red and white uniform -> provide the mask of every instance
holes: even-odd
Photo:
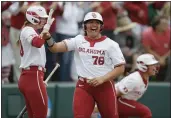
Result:
[[[32,46],[32,42],[33,38],[37,36],[37,37],[39,36],[35,30],[31,27],[26,26],[26,27],[23,28],[20,35],[20,40],[22,45],[21,49],[22,48],[20,52],[22,56],[21,57],[21,61],[20,68],[26,68],[33,65],[34,66],[38,66],[45,67],[46,60],[46,56],[45,49],[44,45],[43,45],[39,48]]]
[[[119,118],[127,118],[131,116],[132,117],[149,118],[151,118],[152,117],[150,109],[144,105],[136,101],[138,100],[138,99],[142,97],[142,96],[145,92],[147,90],[148,84],[148,80],[146,80],[141,76],[141,72],[139,71],[134,71],[136,72],[132,73],[124,78],[119,82],[115,84],[116,90],[116,91],[120,91],[122,94],[118,99],[118,106]]]
[[[102,76],[109,72],[113,70],[115,66],[125,63],[125,60],[121,51],[118,44],[105,36],[101,37],[100,39],[96,40],[93,41],[81,35],[79,35],[74,38],[68,39],[70,40],[65,40],[65,42],[67,46],[69,51],[75,50],[74,56],[74,60],[77,64],[76,65],[77,74],[82,77],[83,77],[90,79],[96,77]]]
[[[43,81],[44,79],[44,75],[45,69],[44,69],[46,61],[45,48],[43,44],[44,44],[44,40],[40,38],[40,37],[32,27],[25,26],[21,31],[20,38],[20,47],[21,63],[20,67],[22,70],[18,83],[19,89],[24,96],[28,113],[29,118],[46,118],[47,112],[47,105],[48,99],[47,94],[46,87]]]
[[[79,35],[74,38],[72,38],[68,40],[64,40],[65,43],[69,51],[75,50],[74,56],[74,60],[76,64],[76,67],[77,73],[79,77],[74,94],[73,106],[74,112],[74,118],[90,118],[91,115],[94,108],[95,102],[96,101],[98,107],[102,117],[107,118],[118,118],[117,103],[116,97],[115,88],[112,81],[108,81],[96,87],[91,86],[87,83],[87,79],[91,79],[97,77],[103,76],[110,72],[114,69],[114,67],[125,63],[125,60],[121,51],[118,44],[109,38],[105,36],[103,36],[99,39],[91,40],[87,37],[80,35]]]
[[[120,92],[121,91],[124,94],[120,97],[130,100],[137,100],[144,94],[147,89],[148,83],[148,81],[143,79],[143,76],[142,78],[139,72],[135,72],[133,73],[128,76],[124,78],[119,82],[115,85],[117,91],[118,88]]]

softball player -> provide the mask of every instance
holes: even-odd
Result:
[[[136,101],[138,100],[138,99],[142,97],[142,96],[145,92],[147,89],[150,75],[151,76],[155,76],[158,71],[158,62],[154,57],[153,55],[149,54],[141,54],[137,59],[137,66],[138,70],[124,78],[119,82],[116,85],[116,91],[118,98],[118,106],[119,118],[137,117],[144,118],[152,118],[152,115],[150,109],[146,106]]]
[[[85,15],[83,27],[85,32],[85,36],[81,35],[78,35],[74,38],[69,39],[58,43],[55,43],[52,39],[46,40],[50,50],[55,53],[56,52],[65,52],[74,50],[74,58],[76,65],[77,74],[79,75],[78,80],[75,91],[73,101],[73,106],[74,118],[90,118],[94,108],[95,102],[96,102],[100,112],[103,118],[118,118],[117,103],[115,88],[113,83],[113,79],[114,79],[123,73],[125,68],[125,60],[121,51],[118,44],[109,38],[100,34],[103,28],[103,21],[102,17],[99,13],[95,12],[90,12]]]
[[[20,48],[21,62],[20,67],[22,71],[18,83],[19,89],[23,95],[25,100],[26,106],[28,113],[29,118],[46,118],[47,114],[47,110],[48,98],[45,84],[43,83],[45,68],[46,59],[44,43],[50,36],[49,32],[48,32],[51,25],[54,19],[51,18],[52,13],[53,11],[50,12],[48,16],[44,8],[40,6],[32,6],[27,9],[26,14],[26,19],[27,19],[21,31],[19,43],[20,43]],[[43,28],[43,30],[41,34],[37,34],[36,30],[41,29]]]
[[[116,83],[116,91],[118,98],[118,108],[119,118],[137,117],[142,118],[152,118],[152,115],[150,109],[146,106],[136,101],[140,98],[141,98],[147,89],[148,85],[149,77],[152,76],[156,75],[156,72],[158,72],[158,62],[154,57],[153,55],[149,54],[141,54],[137,59],[137,65],[138,71],[136,71],[127,76],[120,81],[121,82]],[[95,111],[96,110],[97,113],[97,109],[95,107]]]

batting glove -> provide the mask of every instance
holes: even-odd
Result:
[[[49,15],[47,21],[47,22],[44,27],[44,30],[49,31],[50,28],[52,24],[55,19],[51,17],[53,16],[52,15],[54,11],[52,8],[49,13]]]

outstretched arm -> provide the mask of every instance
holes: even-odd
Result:
[[[67,50],[67,47],[64,41],[63,41],[56,43],[54,41],[51,41],[51,42],[53,42],[53,43],[51,43],[51,45],[48,44],[49,47],[49,49],[51,52],[56,53],[56,52],[67,52],[68,50]],[[52,40],[51,38],[50,40]],[[47,43],[48,43],[48,40]],[[49,41],[50,42],[50,41]]]

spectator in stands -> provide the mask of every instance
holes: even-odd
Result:
[[[49,31],[51,34],[54,40],[57,41],[56,32],[56,25],[57,21],[56,20],[57,17],[62,15],[63,10],[60,5],[60,2],[52,1],[54,2],[50,1],[44,1],[40,2],[40,6],[41,4],[46,10],[48,14],[51,8],[52,9],[54,10],[53,15],[52,17],[55,18],[55,20],[51,26],[50,31]],[[55,66],[57,62],[57,53],[51,53],[48,49],[47,47],[46,49],[46,68],[47,70],[45,74],[45,79],[48,76]],[[51,78],[52,82],[54,80],[56,80],[56,73],[58,72],[55,72]]]
[[[170,28],[168,24],[168,19],[166,17],[162,16],[156,16],[153,20],[151,24],[151,27],[147,28],[142,34],[142,42],[144,47],[146,51],[147,52],[153,54],[159,62],[160,66],[160,69],[158,74],[156,78],[156,81],[164,81],[166,77],[166,71],[168,68],[168,66],[167,61],[170,55]]]
[[[152,19],[160,13],[160,11],[165,3],[164,1],[158,1],[154,2],[149,2],[151,3],[147,2],[149,3],[148,6],[148,13],[149,23],[153,20]],[[151,24],[149,24],[149,25],[150,25]]]
[[[57,41],[55,42],[60,42],[60,41],[65,39],[69,39],[77,35],[79,32],[78,22],[82,21],[84,14],[84,13],[83,9],[79,7],[77,2],[63,2],[61,6],[61,7],[63,10],[63,12],[61,16],[57,16],[56,23],[56,37]],[[72,52],[68,52],[66,53],[58,53],[58,61],[60,65],[59,71],[58,72],[56,76],[57,77],[56,80],[61,81],[72,81],[72,78],[70,77],[72,57]]]
[[[131,2],[130,1],[128,2],[124,2],[124,7],[128,12],[130,19],[134,22],[136,22],[142,25],[147,25],[149,24],[148,19],[149,21],[148,16],[148,7],[147,3],[143,1],[138,1],[140,2],[135,1]]]
[[[9,2],[2,1],[1,4],[1,12],[5,11],[6,10],[12,5],[12,1],[7,1]]]
[[[131,21],[126,11],[123,11],[118,13],[117,22],[117,26],[115,30],[114,31],[115,40],[120,46],[127,63],[126,65],[125,74],[130,71],[133,70],[134,66],[133,68],[134,61],[133,63],[134,58],[134,54],[135,56],[139,51],[140,53],[140,39],[139,35],[140,37],[141,28],[139,24]]]
[[[1,47],[2,51],[2,59],[1,57],[2,61],[1,74],[2,74],[1,76],[1,80],[2,84],[10,83],[9,77],[10,75],[12,65],[15,63],[13,52],[10,41],[9,36],[10,20],[11,15],[10,12],[6,11],[3,11],[2,14],[2,27],[1,31],[2,29],[1,42],[2,40],[1,44],[2,48]]]
[[[114,40],[113,33],[113,31],[116,27],[116,20],[118,8],[116,4],[117,3],[112,2],[114,3],[107,1],[103,1],[105,2],[95,2],[92,4],[97,4],[93,9],[93,11],[98,12],[102,15],[104,21],[104,25],[103,29],[102,34],[105,35],[113,40]],[[113,5],[114,4],[116,5]]]
[[[170,2],[165,2],[165,3],[161,10],[161,14],[166,17],[167,17],[167,19],[169,20],[169,24],[170,22],[171,18],[170,20],[171,15],[171,11]]]

